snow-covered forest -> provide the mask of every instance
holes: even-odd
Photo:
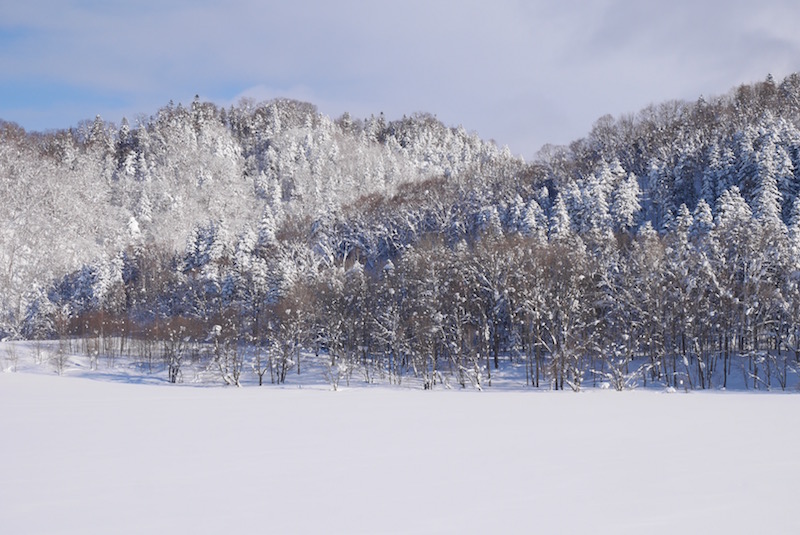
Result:
[[[113,126],[99,118],[69,130],[30,134],[14,124],[0,121],[0,338],[66,340],[87,355],[116,355],[151,362],[174,383],[190,356],[218,369],[224,382],[240,385],[243,371],[281,384],[289,373],[303,373],[304,354],[323,358],[333,387],[352,376],[396,385],[411,376],[427,389],[443,383],[484,389],[505,365],[524,370],[524,382],[535,388],[578,389],[590,379],[616,388],[652,384],[700,389],[726,387],[731,376],[751,388],[785,389],[796,385],[800,356],[800,74],[739,87],[722,97],[656,104],[630,116],[600,118],[587,136],[565,147],[546,147],[529,163],[461,128],[448,127],[426,113],[388,121],[384,116],[327,118],[311,104],[281,99],[263,103],[244,101],[227,109],[199,101],[162,107],[155,115]]]

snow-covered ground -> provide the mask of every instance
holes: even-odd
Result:
[[[98,374],[72,378],[40,373],[0,373],[0,532],[12,534],[75,533],[523,533],[800,533],[796,494],[800,479],[799,397],[795,394],[727,392],[666,393],[654,391],[619,392],[595,389],[580,393],[514,390],[486,391],[427,391],[384,387],[348,388],[334,392],[322,385],[299,387],[200,388],[190,385],[132,384]]]

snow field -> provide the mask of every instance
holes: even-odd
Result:
[[[218,533],[231,530],[248,533],[504,533],[545,530],[563,533],[800,533],[794,492],[800,475],[796,395],[740,393],[570,392],[428,392],[382,388],[355,388],[336,392],[305,388],[200,388],[185,386],[134,385],[19,373],[1,373],[0,378],[0,458],[4,467],[0,485],[0,516],[3,533]]]

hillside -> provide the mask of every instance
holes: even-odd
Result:
[[[744,375],[753,388],[785,388],[794,382],[800,360],[800,281],[796,268],[800,254],[800,75],[776,83],[771,77],[718,98],[657,104],[628,117],[600,119],[587,137],[564,147],[547,147],[535,162],[526,163],[461,128],[446,127],[430,115],[418,114],[398,120],[324,117],[311,104],[282,100],[223,108],[195,100],[189,107],[169,104],[152,117],[116,127],[98,119],[66,132],[27,133],[10,123],[0,124],[0,174],[4,196],[0,222],[0,331],[7,337],[119,340],[120,350],[138,340],[152,341],[172,380],[184,353],[198,352],[208,359],[221,359],[243,346],[263,348],[284,369],[305,351],[329,355],[331,373],[344,374],[369,366],[395,381],[412,374],[428,389],[442,382],[442,373],[463,386],[488,386],[503,362],[525,362],[528,384],[579,389],[583,381],[599,375],[617,384],[653,381],[673,386],[684,380],[694,388],[726,387],[730,374]]]

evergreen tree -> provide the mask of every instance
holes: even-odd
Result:
[[[629,231],[636,225],[638,216],[641,210],[640,197],[641,199],[641,191],[637,177],[631,173],[625,180],[621,182],[615,192],[614,199],[610,211],[615,230]]]
[[[551,212],[549,223],[549,236],[551,240],[559,241],[567,239],[572,233],[571,222],[569,213],[567,209],[566,204],[560,192],[556,197]]]

